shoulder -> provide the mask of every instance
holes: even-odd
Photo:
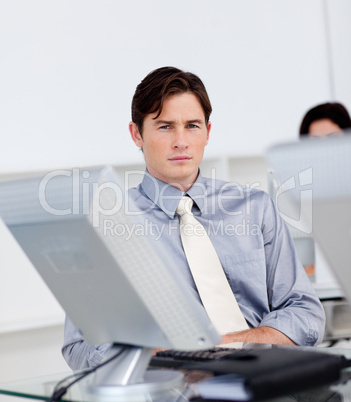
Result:
[[[262,190],[253,187],[245,186],[232,182],[221,180],[215,180],[206,178],[204,181],[209,205],[213,205],[211,199],[218,209],[228,214],[235,214],[243,216],[247,216],[250,215],[250,218],[257,220],[261,222],[266,218],[275,214],[275,207],[273,201],[269,195]]]
[[[237,198],[244,198],[242,199],[251,198],[261,202],[270,202],[271,200],[270,196],[264,191],[256,188],[252,186],[245,186],[234,182],[216,179],[208,178],[204,177],[203,182],[206,187],[207,191],[209,195],[222,196]]]
[[[133,187],[129,189],[128,190],[128,196],[134,201],[139,197],[141,196],[141,187],[140,183],[137,187]]]
[[[149,210],[149,209],[154,207],[154,203],[146,196],[142,188],[141,184],[140,183],[137,187],[133,187],[128,190],[128,197],[130,201],[128,205],[129,210]]]

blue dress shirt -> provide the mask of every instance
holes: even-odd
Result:
[[[269,326],[282,332],[297,344],[310,346],[318,344],[324,338],[325,316],[323,308],[297,256],[289,231],[270,198],[265,192],[239,186],[233,183],[202,177],[200,173],[197,180],[187,193],[194,201],[193,212],[195,217],[205,228],[216,250],[226,275],[242,312],[250,327]],[[179,217],[175,212],[183,192],[154,178],[146,172],[142,182],[138,187],[130,190],[130,196],[141,211],[145,211],[143,218],[145,233],[154,240],[155,248],[165,251],[174,262],[187,282],[196,289],[182,246],[179,231]],[[65,327],[65,339],[63,349],[63,355],[70,366],[75,369],[96,365],[101,359],[109,345],[88,346],[68,318]]]

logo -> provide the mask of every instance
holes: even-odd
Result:
[[[313,200],[312,191],[313,171],[311,167],[298,174],[298,178],[296,181],[295,177],[291,177],[281,184],[275,182],[274,186],[276,189],[274,200],[280,215],[288,225],[306,234],[312,234],[312,208]]]

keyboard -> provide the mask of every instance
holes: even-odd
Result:
[[[158,352],[151,358],[150,368],[157,367],[172,368],[182,370],[186,373],[190,370],[202,370],[216,374],[235,374],[245,379],[245,385],[251,393],[254,400],[266,400],[297,392],[304,391],[335,383],[343,378],[341,374],[343,369],[351,366],[351,360],[347,360],[344,356],[321,352],[315,349],[305,350],[298,347],[276,346],[263,345],[262,347],[257,347],[238,349],[215,347],[211,349],[199,351],[187,351],[167,350]],[[312,400],[316,400],[313,396],[318,394],[311,393]],[[331,396],[327,393],[323,400]]]
[[[203,362],[223,360],[235,360],[240,359],[248,355],[247,350],[221,347],[215,347],[210,349],[193,351],[182,351],[171,349],[166,350],[157,352],[155,356],[152,357],[150,364],[151,366],[162,367],[173,367],[175,368],[180,367],[187,363],[196,362]]]

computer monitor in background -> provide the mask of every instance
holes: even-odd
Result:
[[[106,377],[99,375],[98,386],[112,383],[127,385],[114,388],[121,389],[122,395],[136,383],[141,383],[153,390],[179,382],[179,373],[146,372],[153,348],[173,348],[187,350],[208,348],[218,343],[220,338],[208,318],[202,306],[190,288],[147,230],[149,223],[128,197],[124,184],[111,167],[102,167],[54,171],[42,177],[4,182],[0,183],[0,216],[74,324],[81,332],[85,340],[90,344],[113,343],[117,351],[121,344],[128,347],[128,353],[124,353],[120,359],[105,369]]]
[[[266,154],[267,161],[277,181],[279,189],[278,197],[284,197],[285,211],[281,211],[283,218],[293,225],[295,229],[301,230],[308,235],[312,235],[333,271],[337,279],[349,301],[351,300],[351,135],[346,132],[344,136],[328,138],[308,138],[304,140],[291,143],[279,144],[270,148]]]
[[[315,242],[310,225],[306,225],[305,219],[301,219],[300,212],[301,207],[310,216],[312,206],[309,195],[313,189],[307,187],[312,178],[308,169],[297,177],[296,175],[289,177],[283,183],[279,180],[277,172],[274,172],[270,166],[268,173],[268,191],[277,206],[280,213],[283,217],[293,239],[298,256],[319,296],[323,299],[339,298],[343,296],[342,290],[333,272],[320,249],[319,244]],[[297,192],[301,205],[296,205],[290,201],[294,192]],[[305,138],[308,142],[308,137]]]
[[[299,210],[291,203],[289,191],[295,183],[290,180],[290,182],[286,183],[285,188],[280,182],[275,172],[274,173],[271,168],[268,171],[268,192],[275,203],[284,219],[294,242],[299,258],[312,282],[315,283],[317,279],[315,273],[315,245],[314,240],[309,230],[305,228],[299,216]]]

